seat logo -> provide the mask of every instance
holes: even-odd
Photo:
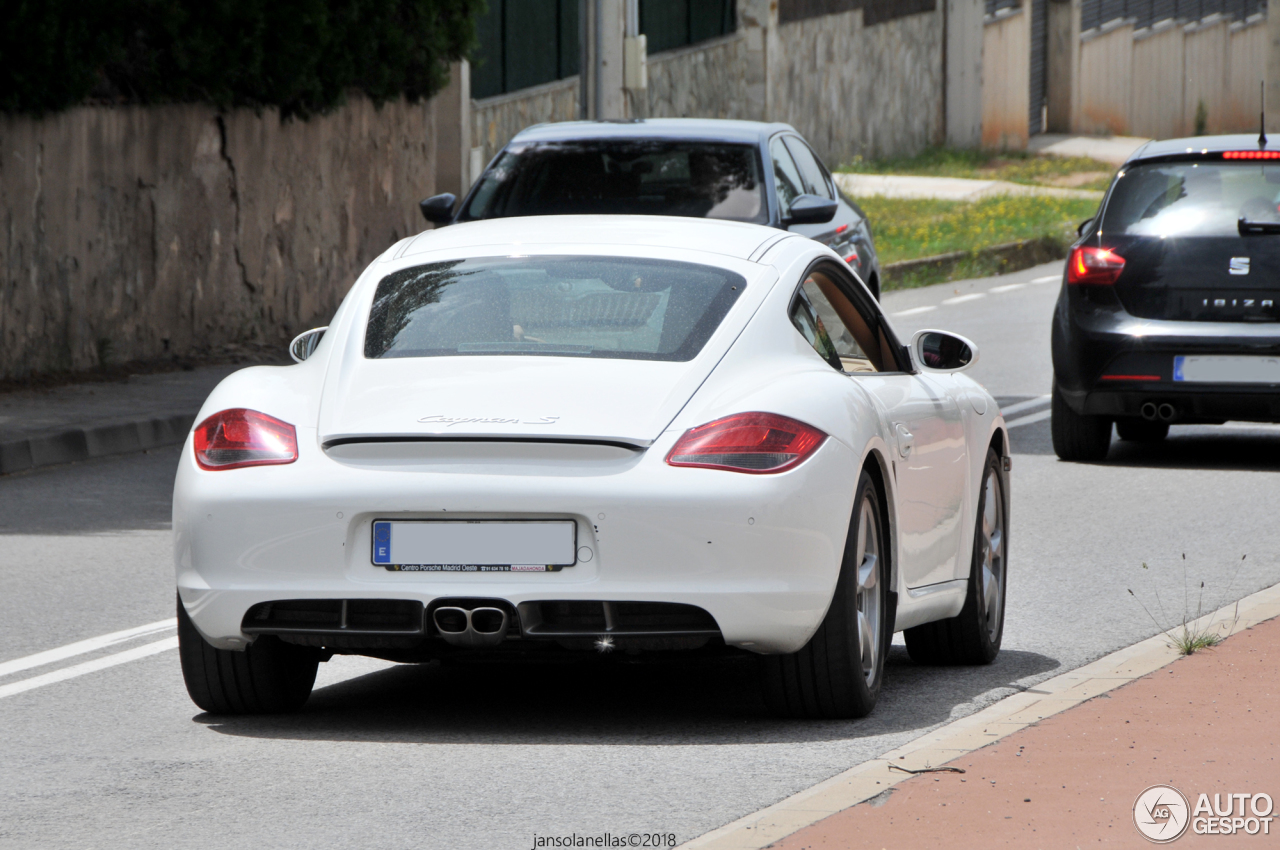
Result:
[[[1232,275],[1248,275],[1250,268],[1250,257],[1231,257],[1229,264],[1229,273]]]

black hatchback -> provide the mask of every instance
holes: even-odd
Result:
[[[460,203],[449,193],[421,201],[422,215],[436,224],[519,216],[566,214],[609,214],[687,216],[742,221],[774,226],[821,241],[839,254],[878,300],[881,273],[866,215],[840,190],[825,165],[790,125],[715,119],[652,119],[644,120],[576,122],[537,125],[521,131],[497,155]]]
[[[1220,424],[1228,420],[1280,422],[1280,192],[1280,147],[1253,136],[1216,136],[1149,143],[1135,152],[1117,173],[1095,218],[1084,223],[1069,255],[1052,328],[1053,366],[1052,435],[1055,451],[1063,460],[1100,460],[1108,454],[1113,422],[1121,440],[1155,441],[1165,438],[1172,423]]]

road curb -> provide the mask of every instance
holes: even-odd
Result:
[[[72,463],[106,456],[129,453],[183,443],[194,421],[194,414],[179,414],[66,430],[58,433],[9,441],[0,443],[0,475],[53,465]]]
[[[972,258],[988,258],[998,260],[1003,266],[997,274],[1015,273],[1045,263],[1063,259],[1066,255],[1065,240],[1056,240],[1049,236],[1041,236],[996,245],[969,251],[957,251],[929,257],[900,261],[884,265],[881,270],[887,279],[910,272],[931,269],[948,272],[963,261]]]
[[[973,714],[937,728],[908,743],[787,798],[683,844],[679,850],[758,850],[836,813],[871,799],[913,775],[907,771],[940,766],[998,741],[1010,734],[1152,673],[1183,657],[1169,642],[1168,633],[1161,633],[997,702]],[[1188,623],[1192,630],[1230,628],[1229,633],[1241,631],[1280,615],[1280,583]]]

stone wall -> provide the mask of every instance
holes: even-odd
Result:
[[[733,35],[710,42],[648,56],[647,68],[648,77],[647,104],[649,117],[690,117],[759,120],[764,114],[764,104],[751,101],[746,87],[750,74],[747,38],[742,31]]]
[[[41,119],[0,115],[0,270],[0,379],[50,371],[90,369],[104,363],[198,354],[240,341],[283,345],[300,330],[326,322],[361,269],[396,240],[423,228],[415,202],[434,191],[434,145],[430,104],[390,103],[379,109],[360,97],[333,113],[306,121],[281,121],[275,110],[219,112],[206,106],[82,107]]]
[[[769,119],[793,124],[832,168],[857,156],[909,155],[942,141],[943,55],[942,12],[916,14],[865,27],[860,9],[850,12],[817,17],[778,26],[776,44],[770,43],[768,61]]]
[[[508,141],[526,127],[542,123],[577,120],[579,111],[578,90],[578,76],[569,78],[503,95],[471,102],[471,144],[481,151],[479,165],[482,169]]]

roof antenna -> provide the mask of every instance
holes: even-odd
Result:
[[[1258,144],[1260,148],[1266,148],[1268,141],[1265,131],[1265,79],[1261,83],[1261,102],[1260,125],[1260,134],[1258,140]]]

